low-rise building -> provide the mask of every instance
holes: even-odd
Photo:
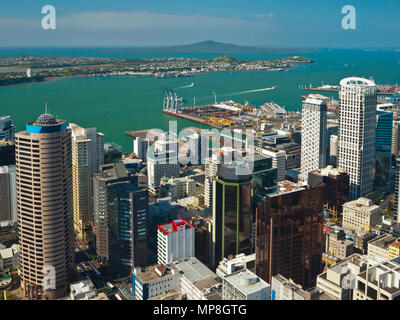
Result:
[[[357,274],[365,270],[367,265],[367,257],[358,254],[354,254],[349,257],[328,268],[326,272],[321,273],[317,278],[316,288],[321,290],[336,300],[352,300],[352,295],[354,287],[354,280]]]
[[[359,199],[345,203],[343,206],[343,219],[342,226],[343,228],[358,231],[368,230],[372,227],[375,226],[381,222],[381,210],[379,206],[373,204],[372,200],[365,198],[359,198]]]
[[[132,273],[132,296],[137,300],[145,300],[165,294],[172,291],[180,289],[180,275],[177,269],[170,266],[157,265],[155,266],[151,266],[143,270],[139,267],[134,269]]]
[[[272,276],[271,287],[271,300],[332,300],[330,297],[319,290],[314,288],[311,288],[307,290],[303,290],[301,285],[295,283],[292,279],[288,279],[280,274],[276,275]]]
[[[248,269],[243,269],[240,271],[236,272],[226,275],[223,279],[223,283],[222,296],[223,300],[271,300],[271,286]]]
[[[226,276],[242,270],[247,269],[253,272],[254,272],[255,268],[255,253],[249,255],[245,255],[244,253],[236,255],[236,256],[229,259],[225,258],[219,262],[219,265],[216,271],[216,274],[222,278]]]
[[[6,246],[0,244],[0,271],[1,273],[11,271],[9,270],[18,268],[19,264],[19,258],[20,248],[18,244],[14,244],[10,247],[6,249]]]
[[[173,263],[174,267],[178,270],[181,277],[180,286],[181,284],[181,293],[186,295],[187,300],[220,300],[221,289],[222,287],[221,279],[213,272],[196,258],[192,257],[193,258],[184,259]]]
[[[340,259],[344,259],[354,253],[354,247],[353,242],[347,239],[344,230],[340,229],[341,230],[335,230],[329,231],[326,236],[325,247],[326,252],[331,255]]]
[[[91,280],[87,279],[81,281],[73,283],[70,284],[70,300],[109,300],[105,294],[103,293],[98,293],[96,288]]]
[[[367,269],[356,276],[356,283],[353,295],[353,300],[400,300],[400,257],[390,260],[370,266]]]
[[[392,243],[396,241],[395,237],[389,234],[383,234],[368,242],[368,257],[373,260],[377,261],[381,261],[388,260],[389,258],[389,249]]]

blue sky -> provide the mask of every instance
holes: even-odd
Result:
[[[257,46],[292,47],[318,47],[343,48],[360,47],[364,48],[379,47],[400,47],[400,0],[245,0],[122,0],[0,0],[0,47],[29,46],[158,46],[193,43],[198,41],[209,40]],[[41,8],[45,5],[54,5],[57,13],[57,29],[45,31],[41,27]],[[342,30],[341,23],[343,16],[341,10],[344,5],[352,5],[356,8],[357,30]]]

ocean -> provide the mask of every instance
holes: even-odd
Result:
[[[323,84],[337,85],[342,78],[351,76],[372,77],[377,84],[395,84],[400,82],[400,52],[384,51],[376,51],[325,49],[319,51],[302,55],[315,60],[314,64],[300,65],[288,72],[227,72],[197,75],[189,78],[118,77],[79,78],[75,77],[57,79],[49,82],[0,87],[0,115],[10,115],[18,130],[23,130],[25,123],[34,120],[44,112],[44,106],[47,101],[49,112],[60,118],[84,127],[96,127],[99,131],[105,133],[105,142],[114,142],[122,146],[124,152],[132,152],[132,139],[124,135],[125,131],[153,128],[168,130],[169,120],[178,120],[178,129],[189,126],[200,126],[197,123],[162,114],[163,93],[161,87],[177,88],[187,86],[194,82],[195,86],[176,90],[185,100],[185,106],[192,106],[194,96],[198,105],[214,103],[214,91],[217,97],[217,101],[232,100],[242,103],[246,101],[258,107],[264,103],[273,101],[289,110],[297,111],[301,110],[301,95],[308,94],[298,86],[319,86]],[[177,56],[211,58],[221,54],[169,54],[155,53],[141,54],[117,52],[104,49],[89,49],[75,48],[69,49],[33,48],[21,49],[0,49],[0,56],[39,55],[116,57],[123,58],[134,58],[164,56]],[[266,59],[289,56],[289,54],[281,55],[234,55],[242,59]],[[251,90],[266,88],[276,86],[275,90],[244,93],[240,92]],[[337,98],[337,93],[321,93],[331,97]]]

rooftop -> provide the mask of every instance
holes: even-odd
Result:
[[[384,235],[378,237],[368,242],[368,246],[372,245],[378,247],[382,249],[388,249],[388,247],[397,239],[392,235],[388,234],[384,234]]]
[[[232,285],[240,290],[243,294],[248,295],[259,291],[270,286],[269,284],[247,269],[244,269],[240,271],[224,277],[224,280],[228,282]]]
[[[137,269],[138,272],[135,272],[135,275],[143,284],[152,282],[158,280],[162,278],[168,278],[173,276],[174,272],[172,268],[158,265],[156,266],[153,265],[148,267],[142,272],[143,271]],[[160,276],[160,274],[156,272],[156,271],[157,266],[160,273],[161,271],[162,276]]]
[[[172,233],[189,229],[194,228],[194,226],[186,220],[178,217],[178,219],[176,219],[170,222],[159,225],[158,224],[158,229],[166,235]]]
[[[174,263],[174,265],[182,274],[184,276],[192,283],[205,279],[210,278],[217,278],[218,276],[202,263],[195,257],[183,259]]]
[[[353,77],[347,77],[349,78],[345,78],[340,81],[340,86],[375,86],[375,84],[373,80],[363,79],[365,78]]]

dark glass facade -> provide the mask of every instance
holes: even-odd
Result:
[[[108,194],[109,206],[110,254],[110,264],[114,272],[120,274],[129,274],[134,267],[146,265],[147,261],[148,211],[148,193],[146,189],[140,189],[129,182],[110,185]]]
[[[322,247],[323,205],[326,185],[319,185],[317,188],[301,189],[289,192],[267,195],[257,208],[256,217],[256,274],[270,284],[273,275],[280,274],[287,278],[291,278],[296,283],[302,285],[305,290],[316,285],[316,277],[321,273]]]
[[[215,252],[215,256],[214,263],[216,264],[225,257],[232,255],[236,255],[240,253],[251,254],[252,224],[252,192],[251,175],[244,178],[234,177],[226,177],[220,175],[214,182],[214,191],[213,216],[214,220],[213,241]]]

